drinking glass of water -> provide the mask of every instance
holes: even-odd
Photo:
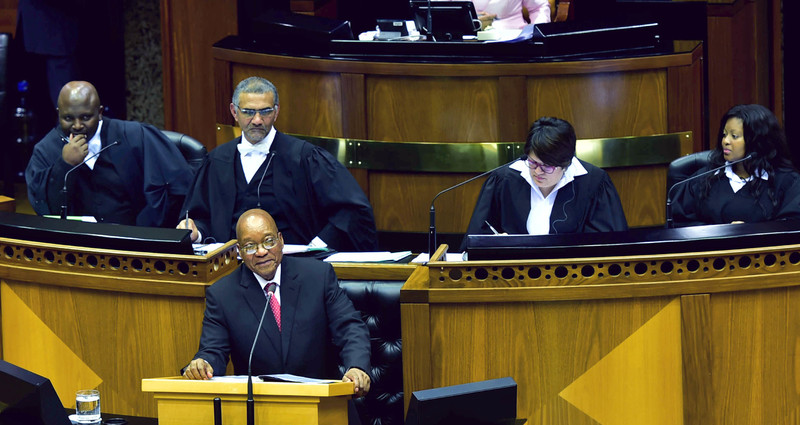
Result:
[[[93,423],[99,421],[101,417],[100,410],[100,396],[98,390],[78,390],[76,396],[76,419],[81,422]]]

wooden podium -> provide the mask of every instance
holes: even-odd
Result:
[[[342,382],[320,384],[314,383],[286,383],[262,382],[255,377],[253,384],[256,424],[285,425],[317,424],[346,425],[348,421],[347,402],[354,394],[353,384]],[[157,403],[159,425],[175,425],[179,424],[212,425],[214,421],[213,399],[218,396],[222,401],[222,424],[245,424],[247,392],[246,380],[223,379],[219,381],[198,381],[188,380],[181,377],[167,378],[142,379],[142,391],[153,393]]]

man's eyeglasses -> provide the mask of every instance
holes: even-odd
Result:
[[[275,107],[269,107],[261,109],[256,109],[242,108],[235,104],[234,105],[244,117],[249,118],[253,118],[257,113],[263,117],[270,115],[275,111]]]
[[[530,169],[534,170],[537,168],[541,169],[541,171],[547,174],[552,174],[559,166],[546,165],[542,163],[535,161],[529,157],[526,160],[526,164]]]
[[[255,243],[248,243],[242,246],[240,245],[243,252],[248,255],[254,255],[258,250],[259,246],[264,248],[265,250],[269,250],[275,247],[278,243],[278,239],[270,237],[259,244]]]

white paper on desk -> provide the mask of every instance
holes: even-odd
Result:
[[[237,383],[239,382],[246,383],[248,379],[248,375],[228,375],[224,376],[214,376],[209,380],[216,382],[220,382]]]
[[[215,243],[203,244],[195,243],[192,244],[194,253],[197,255],[205,255],[219,248],[225,244],[223,243]]]
[[[410,251],[392,252],[384,251],[382,252],[338,252],[324,259],[327,262],[359,262],[363,263],[370,262],[375,262],[398,261],[406,257],[412,253]]]
[[[268,379],[281,382],[304,383],[324,383],[322,384],[341,382],[337,380],[323,379],[318,379],[289,374],[272,374],[268,375],[264,375]]]
[[[445,261],[450,262],[459,262],[464,261],[464,253],[445,253]],[[429,253],[421,253],[415,258],[410,263],[427,263],[429,260]]]
[[[96,217],[92,216],[67,216],[66,219],[69,220],[79,221],[93,223],[97,223]],[[45,215],[42,217],[57,219],[61,219],[61,217],[57,215]]]
[[[285,254],[292,254],[299,253],[308,252],[310,248],[308,245],[288,244],[284,244],[283,251],[281,251]]]

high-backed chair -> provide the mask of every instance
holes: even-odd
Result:
[[[205,146],[197,140],[185,134],[173,131],[165,130],[161,130],[164,135],[176,145],[194,171],[196,172],[202,163],[207,152],[207,150]]]
[[[10,126],[12,114],[9,103],[8,88],[8,60],[10,40],[10,34],[6,33],[0,33],[0,128],[5,129],[4,135],[0,136],[0,146],[4,153],[0,161],[0,167],[3,170],[0,176],[3,180],[4,184],[4,191],[1,193],[10,197],[14,197],[14,174],[12,164],[12,156],[10,152],[17,152],[12,143],[12,135],[13,131]]]
[[[400,301],[400,290],[403,285],[403,281],[360,281],[340,280],[339,284],[359,311],[369,330],[371,345],[371,388],[367,396],[354,401],[362,425],[381,425],[402,424],[404,411],[403,396],[403,380]],[[344,365],[338,365],[339,373],[343,374],[345,370]]]
[[[675,184],[689,177],[697,171],[708,164],[711,151],[703,151],[690,154],[676,159],[671,162],[668,168],[667,179],[667,194],[669,197],[669,189]]]

